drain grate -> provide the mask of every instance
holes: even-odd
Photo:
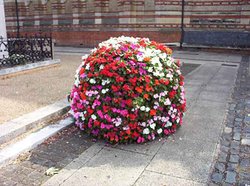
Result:
[[[237,65],[233,64],[222,64],[222,66],[235,67],[237,67]]]

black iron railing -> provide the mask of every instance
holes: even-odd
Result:
[[[53,47],[52,38],[53,37],[44,35],[45,36],[38,35],[34,35],[36,36],[25,36],[17,38],[18,37],[13,37],[9,36],[7,39],[5,38],[0,37],[0,68],[16,66],[17,65],[28,63],[32,63],[40,61],[42,61],[53,58]]]

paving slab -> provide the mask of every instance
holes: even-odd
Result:
[[[219,64],[214,64],[216,65],[210,64],[203,64],[196,72],[196,73],[192,75],[186,80],[187,84],[193,81],[195,82],[199,81],[201,83],[205,83],[209,81],[216,73],[217,75],[217,73],[221,67]]]
[[[215,143],[205,143],[201,140],[193,141],[195,140],[186,140],[188,139],[182,140],[177,139],[175,140],[169,141],[165,143],[150,163],[146,170],[155,172],[165,174],[169,176],[177,177],[190,180],[197,181],[205,183],[207,180],[209,175],[209,171],[215,150]]]
[[[227,103],[225,101],[224,103],[212,101],[201,100],[197,100],[192,107],[190,112],[191,112],[190,116],[195,115],[199,115],[204,117],[216,119],[221,120],[226,114],[223,112],[225,111],[227,107]]]
[[[187,84],[189,85],[185,85],[185,95],[186,99],[193,98],[198,96],[202,88],[202,85],[193,85]]]
[[[149,162],[152,157],[136,153],[121,150],[112,148],[105,147],[94,157],[81,168],[67,180],[66,180],[61,184],[62,186],[75,185],[108,185],[125,185],[133,185],[139,176],[143,171]]]
[[[95,156],[102,150],[104,146],[101,144],[94,144],[80,155],[79,157],[74,160],[69,164],[62,170],[59,172],[61,173],[54,176],[45,183],[44,182],[43,186],[50,186],[59,185],[64,182],[68,179],[78,170],[82,167]]]
[[[204,91],[217,92],[228,93],[232,92],[233,87],[231,86],[229,86],[226,84],[218,82],[217,84],[213,83],[216,81],[213,80],[209,82],[211,83],[205,87],[204,86]]]
[[[223,116],[219,118],[207,117],[205,113],[201,116],[192,114],[190,117],[190,115],[186,115],[183,120],[183,126],[176,132],[175,136],[183,139],[184,140],[188,139],[190,140],[203,141],[203,144],[214,143],[215,145],[218,141],[222,131],[222,129],[221,122],[222,124],[224,118]]]
[[[202,100],[206,101],[210,101],[224,103],[229,101],[230,99],[230,92],[223,92],[215,91],[217,92],[213,91],[202,91],[199,96],[198,99],[199,100],[204,101]]]
[[[160,186],[158,185],[165,186],[203,186],[207,185],[203,183],[190,180],[172,176],[170,176],[154,172],[148,171],[144,171],[143,173],[137,181],[136,180],[135,186]]]

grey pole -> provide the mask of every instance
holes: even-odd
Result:
[[[181,22],[181,33],[180,46],[181,50],[182,48],[182,47],[184,39],[184,12],[185,4],[185,0],[182,0],[182,7]]]
[[[19,11],[18,4],[17,0],[15,0],[16,16],[17,30],[17,38],[19,38],[20,34],[20,30],[19,17]]]

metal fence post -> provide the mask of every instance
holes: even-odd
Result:
[[[181,33],[180,46],[181,50],[183,46],[181,45],[183,45],[184,37],[184,12],[185,4],[185,0],[182,0],[182,7],[181,22]]]

